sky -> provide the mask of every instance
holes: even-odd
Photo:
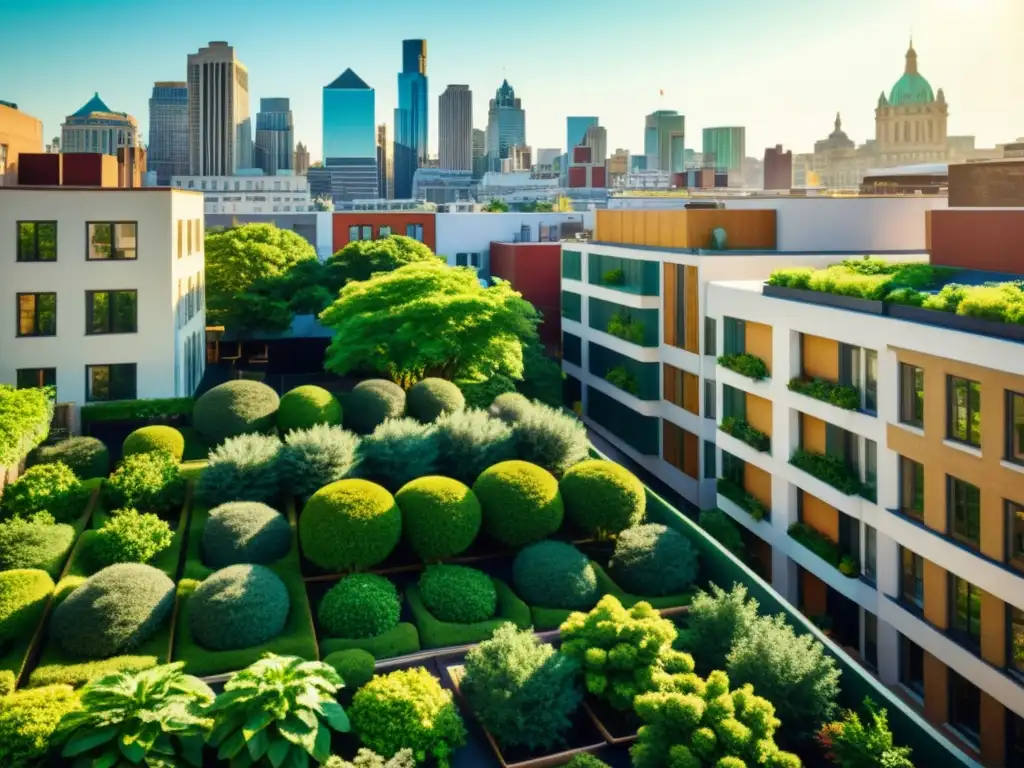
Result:
[[[936,90],[942,86],[950,108],[949,133],[975,135],[983,147],[1024,137],[1024,47],[1018,44],[1024,25],[1024,0],[518,0],[514,4],[461,0],[292,0],[134,0],[0,0],[0,15],[8,32],[0,46],[0,98],[43,120],[45,141],[60,134],[60,123],[98,92],[111,109],[134,115],[148,144],[148,101],[154,81],[185,80],[186,56],[215,39],[229,42],[248,69],[253,125],[260,97],[290,97],[298,140],[306,143],[314,160],[321,159],[321,89],[349,66],[375,89],[377,121],[392,124],[403,38],[427,39],[431,154],[437,151],[437,99],[448,83],[467,83],[473,91],[474,127],[486,128],[487,102],[506,76],[526,110],[527,142],[534,148],[564,148],[567,115],[597,115],[608,132],[608,147],[643,152],[643,116],[657,109],[675,109],[686,116],[686,146],[700,151],[702,127],[745,125],[748,156],[761,157],[765,147],[780,143],[796,152],[808,152],[831,131],[836,112],[842,113],[844,131],[859,144],[873,135],[874,110],[880,91],[889,91],[902,72],[908,40],[912,33],[921,71]]]

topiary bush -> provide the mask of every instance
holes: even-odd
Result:
[[[436,422],[440,473],[469,484],[473,483],[482,471],[493,464],[516,458],[516,446],[511,428],[499,419],[493,417],[483,411],[470,409],[442,415]]]
[[[535,402],[513,425],[516,441],[518,458],[541,466],[557,476],[561,476],[570,467],[589,458],[589,443],[584,425],[576,418],[560,410]]]
[[[285,556],[291,547],[292,539],[292,528],[285,516],[267,505],[257,502],[231,502],[212,509],[202,532],[201,547],[202,561],[209,567],[216,569],[238,564],[269,564]]]
[[[609,572],[613,580],[626,591],[640,596],[657,597],[683,592],[690,588],[698,574],[698,553],[687,537],[664,525],[652,523],[629,528],[621,532],[616,542],[614,552],[609,562]]]
[[[349,713],[353,729],[364,745],[385,757],[391,757],[404,748],[411,749],[418,764],[431,759],[440,768],[449,768],[452,752],[466,743],[466,729],[453,701],[452,692],[444,689],[426,669],[414,668],[376,676],[355,694]]]
[[[463,483],[449,477],[427,476],[410,481],[395,494],[395,501],[401,512],[403,536],[408,544],[422,561],[429,562],[450,558],[467,550],[477,538],[482,522],[482,509],[474,492]]]
[[[80,658],[106,658],[125,653],[139,646],[157,632],[169,617],[174,606],[175,588],[173,581],[162,572],[148,565],[127,563],[106,567],[87,579],[53,609],[50,621],[50,635],[68,655]]]
[[[406,393],[400,386],[391,381],[380,379],[372,379],[358,383],[345,398],[344,415],[344,427],[360,435],[369,435],[379,426],[389,419],[397,419],[405,416],[406,406]]]
[[[252,433],[264,433],[274,428],[280,401],[278,394],[266,384],[250,380],[233,380],[213,387],[197,399],[193,410],[192,423],[197,432],[211,445],[218,445],[226,439]]]
[[[0,572],[0,652],[7,641],[20,639],[31,635],[42,614],[47,601],[53,593],[55,585],[52,578],[45,571],[34,569],[18,569]]]
[[[200,502],[211,507],[234,501],[269,502],[277,497],[281,489],[281,467],[279,461],[282,454],[282,442],[274,435],[250,434],[228,439],[210,453],[208,465],[199,477],[196,486],[196,495]]]
[[[499,463],[482,472],[472,487],[480,502],[483,513],[483,528],[491,538],[507,546],[518,547],[547,538],[561,527],[564,511],[557,480],[546,470],[529,462],[514,460]]]
[[[371,567],[385,560],[397,544],[401,536],[402,518],[393,496],[384,488],[369,481],[358,479],[348,479],[333,483],[315,492],[304,507],[299,520],[299,535],[305,556],[319,567],[330,570],[348,570]]]
[[[360,439],[353,433],[342,429],[338,426],[320,424],[307,429],[290,431],[285,438],[285,445],[279,459],[281,482],[284,489],[291,494],[308,497],[321,487],[345,478],[355,473],[360,463],[359,449]]]
[[[147,563],[157,554],[168,548],[172,544],[173,536],[169,524],[152,513],[139,513],[136,509],[128,508],[114,511],[92,539],[91,554],[97,564],[102,567],[119,563]]]
[[[501,395],[515,392],[515,382],[510,378],[502,374],[495,374],[489,378],[477,381],[465,380],[459,380],[455,382],[464,396],[466,407],[485,410],[489,408],[496,398]]]
[[[422,424],[411,418],[387,420],[361,441],[359,454],[361,458],[360,475],[381,485],[394,492],[411,480],[436,473],[438,458],[437,427],[432,424]]]
[[[724,668],[729,652],[738,639],[747,635],[758,617],[759,603],[754,598],[747,599],[747,588],[737,582],[728,593],[716,584],[710,584],[710,594],[700,590],[694,597],[689,608],[687,628],[682,634],[679,645],[692,654],[702,672]]]
[[[359,639],[377,637],[390,630],[398,624],[401,609],[399,595],[394,585],[384,577],[372,574],[352,574],[342,579],[325,594],[318,608],[318,620],[329,636],[347,639]]]
[[[433,565],[427,567],[421,576],[418,584],[423,603],[435,618],[444,622],[468,624],[489,620],[494,617],[497,609],[497,592],[492,578],[480,570],[458,565]]]
[[[64,463],[82,480],[94,478],[106,478],[110,471],[110,460],[108,448],[97,437],[79,436],[66,439],[52,445],[42,446],[35,450],[31,456],[32,464],[41,464]]]
[[[438,378],[426,378],[413,385],[407,393],[407,410],[409,415],[422,423],[432,423],[444,414],[457,412],[465,408],[465,399],[460,389],[452,382]]]
[[[57,522],[73,522],[83,514],[89,493],[72,470],[60,461],[50,464],[43,464],[30,467],[18,479],[6,486],[0,501],[0,508],[6,517],[26,517],[36,512],[47,510]]]
[[[550,608],[578,610],[589,610],[596,604],[600,596],[596,573],[590,560],[571,544],[555,541],[542,541],[523,548],[513,560],[513,583],[517,592],[529,605]]]
[[[277,429],[283,435],[293,430],[304,430],[319,425],[340,425],[342,421],[342,407],[334,395],[325,389],[312,385],[304,385],[291,390],[281,398],[277,415]]]
[[[181,461],[185,446],[185,440],[181,433],[173,427],[164,425],[149,425],[135,430],[125,439],[122,449],[123,456],[159,451],[169,452],[177,462]]]
[[[488,410],[491,415],[509,424],[513,424],[517,422],[528,412],[533,408],[533,403],[525,396],[516,392],[510,392],[496,396],[490,405]]]
[[[60,720],[68,713],[81,709],[78,696],[72,687],[65,685],[53,685],[20,690],[0,698],[0,764],[6,768],[32,768],[43,764]]]
[[[371,680],[375,672],[375,660],[372,654],[362,649],[355,648],[333,652],[324,659],[324,663],[333,667],[343,679],[346,688],[353,691],[357,690]]]
[[[133,508],[151,512],[167,514],[179,510],[183,503],[187,480],[179,473],[179,465],[170,454],[157,451],[126,456],[104,486],[104,498],[107,508]]]
[[[210,650],[234,650],[259,645],[279,635],[284,628],[290,609],[290,596],[281,578],[266,566],[241,564],[221,569],[208,577],[198,586],[189,599],[188,607],[189,629],[197,643]]]
[[[565,472],[559,484],[568,520],[585,532],[605,537],[641,523],[646,509],[646,496],[644,486],[638,478],[622,466],[611,461],[592,459],[575,464]]]
[[[57,576],[69,551],[77,536],[77,532],[71,525],[55,523],[50,513],[36,513],[28,518],[12,518],[0,523],[0,571],[27,568],[46,570],[51,576]]]

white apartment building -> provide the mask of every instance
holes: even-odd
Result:
[[[242,215],[280,213],[308,212],[314,210],[307,178],[303,176],[281,175],[268,176],[247,174],[232,176],[173,176],[170,185],[177,189],[200,191],[204,194],[204,209],[206,214],[238,214]]]

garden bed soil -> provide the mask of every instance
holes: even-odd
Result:
[[[644,723],[633,711],[620,711],[613,708],[608,703],[591,696],[585,696],[582,707],[608,745],[614,745],[629,744],[636,740],[639,727]]]

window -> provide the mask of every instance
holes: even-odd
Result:
[[[950,376],[947,379],[947,438],[975,446],[980,446],[980,383],[963,378]]]
[[[864,400],[864,409],[871,413],[877,413],[877,395],[878,355],[876,351],[865,349],[865,377]]]
[[[873,669],[877,669],[877,636],[878,632],[877,623],[877,618],[874,613],[864,610],[864,660],[866,665]]]
[[[203,241],[201,221],[200,219],[194,219],[193,223],[195,230],[195,245],[197,253],[203,251]],[[225,182],[225,189],[227,185],[227,182]]]
[[[1007,668],[1019,675],[1024,676],[1024,610],[1007,604],[1009,615],[1008,619],[1009,629],[1008,635]]]
[[[951,632],[960,642],[976,651],[980,650],[981,622],[981,589],[956,575],[950,574],[950,595],[951,601],[950,612],[951,620],[950,624]]]
[[[955,538],[976,547],[980,545],[980,489],[971,484],[947,475],[947,501],[952,533]]]
[[[745,325],[744,321],[733,318],[726,317],[724,320],[724,354],[743,354],[745,351]]]
[[[359,231],[359,225],[350,225],[349,228],[349,242],[354,242],[360,240]]]
[[[25,222],[18,222],[17,262],[57,261],[57,223],[53,221]],[[2,172],[2,164],[0,164],[0,172]]]
[[[456,253],[456,266],[464,267],[468,265],[468,253]]]
[[[119,333],[137,333],[137,290],[122,290],[120,291],[86,291],[86,335],[93,335]]]
[[[704,379],[704,417],[710,419],[717,419],[716,391],[716,383],[714,380]]]
[[[1007,500],[1005,503],[1007,520],[1007,562],[1019,570],[1024,571],[1024,505]]]
[[[373,227],[369,225],[361,225],[361,239],[365,241],[369,241],[373,239]]]
[[[903,362],[900,366],[899,385],[900,389],[899,418],[900,422],[923,429],[924,399],[924,374],[922,369]]]
[[[481,265],[481,260],[480,253],[475,252],[470,254],[470,264],[472,267],[479,268]]]
[[[108,222],[104,223],[90,222],[87,226],[87,260],[133,260],[137,258],[137,222]]]
[[[704,355],[716,356],[717,344],[717,326],[716,319],[706,315],[705,322]]]
[[[177,258],[180,259],[183,257],[183,230],[184,222],[181,220],[177,220]]]
[[[877,544],[876,529],[872,526],[864,524],[864,531],[865,538],[864,549],[864,555],[862,571],[864,577],[873,583],[876,581],[877,574],[876,569],[876,552]]]
[[[840,342],[839,349],[839,383],[856,388],[860,391],[860,371],[861,349],[862,348]]]
[[[901,568],[900,575],[900,594],[903,601],[908,604],[923,610],[924,602],[923,558],[910,550],[900,547]]]
[[[974,685],[949,668],[949,687],[950,711],[949,724],[970,742],[975,745],[979,744],[980,722],[980,690]]]
[[[703,443],[703,454],[704,466],[703,477],[706,479],[712,479],[716,478],[717,469],[716,466],[716,444],[712,441],[705,440]]]
[[[192,256],[193,250],[193,228],[190,221],[185,223],[185,228],[187,231],[187,254]]]
[[[923,522],[924,510],[924,465],[902,456],[899,460],[900,497],[899,508],[901,512]]]
[[[56,368],[39,368],[37,369],[18,369],[16,372],[16,385],[18,389],[33,388],[52,387],[56,386]]]
[[[407,236],[422,242],[423,238],[423,228],[422,224],[408,224],[406,227],[406,236]]]
[[[1024,395],[1007,391],[1006,396],[1006,459],[1017,464],[1024,464]]]
[[[901,633],[899,645],[899,681],[906,688],[919,696],[924,696],[924,652],[922,648]]]
[[[392,233],[392,229],[391,226],[384,225],[379,228],[379,237],[382,238],[390,237]]]
[[[1006,708],[1008,741],[1007,752],[1007,768],[1024,768],[1024,719],[1011,710]]]
[[[88,402],[136,399],[136,363],[123,364],[95,365],[86,367],[86,383],[87,387],[86,398]]]
[[[864,492],[871,501],[876,501],[877,478],[877,445],[875,441],[865,438],[864,441],[864,478],[865,490]]]
[[[17,336],[21,337],[32,336],[56,336],[56,293],[17,293],[17,299],[18,303]]]
[[[723,450],[721,455],[722,463],[722,477],[730,480],[738,486],[743,487],[744,485],[745,463],[737,457]]]
[[[723,385],[723,418],[732,418],[742,420],[746,420],[746,393],[742,390],[727,385]]]
[[[194,315],[194,306],[193,283],[192,277],[189,277],[187,281],[187,300],[186,319],[191,320]]]

